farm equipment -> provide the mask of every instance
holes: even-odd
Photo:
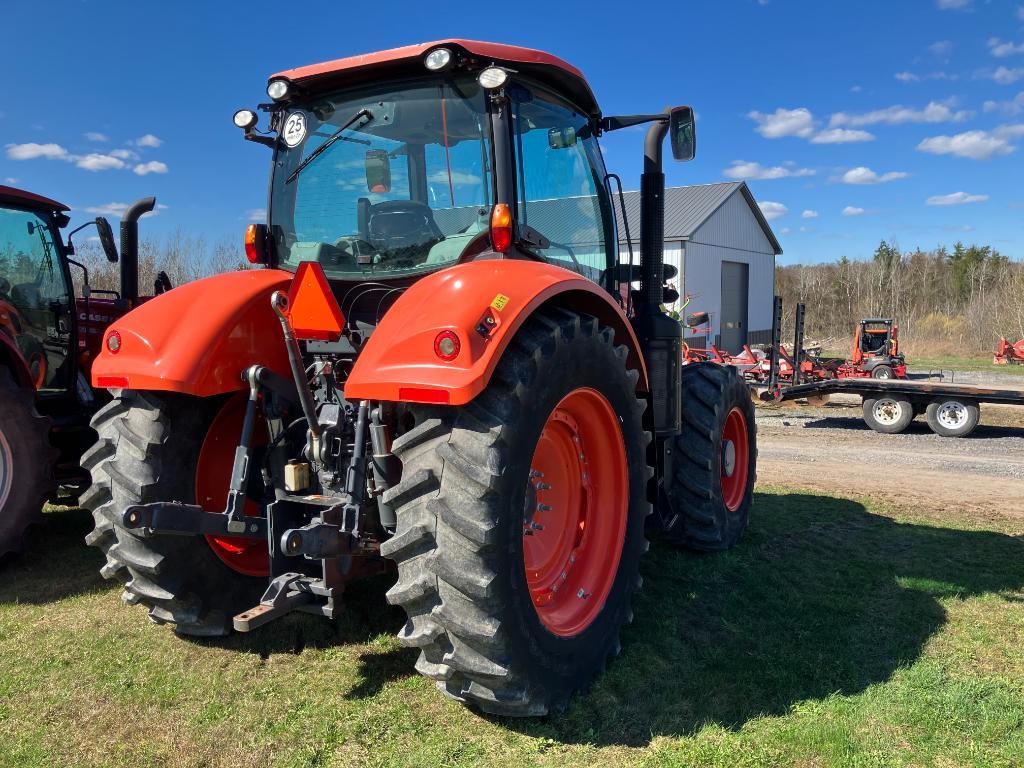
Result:
[[[867,377],[879,379],[906,378],[906,366],[905,357],[899,351],[899,327],[892,318],[870,318],[861,320],[858,324],[854,341],[852,357],[838,368],[840,378],[858,378]]]
[[[96,438],[88,420],[109,396],[105,390],[94,391],[87,379],[93,355],[98,351],[104,323],[125,312],[137,298],[130,278],[138,273],[134,235],[138,216],[153,208],[153,199],[141,201],[126,212],[122,225],[122,292],[111,300],[92,297],[102,291],[90,290],[86,267],[71,258],[75,251],[70,236],[87,226],[95,226],[107,259],[117,263],[118,254],[109,222],[100,217],[70,232],[66,244],[59,231],[69,224],[68,208],[59,202],[12,187],[0,186],[0,455],[0,555],[19,550],[26,528],[39,517],[45,500],[56,500],[60,488],[65,503],[76,498],[89,483],[89,473],[79,464],[82,454]],[[75,299],[69,267],[83,270],[84,295]]]
[[[1011,345],[1004,337],[1000,337],[992,363],[998,365],[1017,364],[1024,365],[1024,339],[1023,339]]]
[[[662,144],[669,134],[674,158],[688,161],[695,151],[693,112],[687,106],[648,115],[603,116],[582,73],[550,54],[499,44],[450,39],[290,70],[269,78],[269,131],[260,131],[255,110],[239,110],[233,119],[248,139],[273,149],[268,222],[246,229],[248,259],[268,267],[198,280],[139,307],[112,325],[92,370],[95,384],[114,389],[113,400],[92,421],[101,438],[85,459],[95,483],[85,499],[97,522],[87,541],[106,552],[104,575],[125,583],[124,601],[145,605],[151,618],[189,636],[248,631],[296,610],[336,618],[346,583],[370,574],[398,570],[387,599],[408,614],[399,640],[421,652],[415,666],[449,696],[489,712],[533,716],[560,709],[616,655],[651,528],[679,546],[724,550],[743,534],[751,507],[756,458],[754,412],[745,385],[733,370],[713,365],[681,366],[681,325],[664,313]],[[619,262],[612,190],[596,138],[603,132],[649,123],[643,150],[640,269]]]

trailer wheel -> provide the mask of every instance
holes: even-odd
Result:
[[[980,418],[980,408],[976,403],[954,400],[937,400],[928,404],[926,414],[928,424],[934,433],[947,437],[964,437],[971,433],[976,427]]]
[[[93,417],[92,425],[99,435],[98,442],[83,455],[82,465],[91,472],[92,485],[81,501],[93,514],[95,525],[85,542],[102,550],[108,559],[100,572],[105,578],[124,582],[123,602],[146,606],[154,623],[172,623],[179,634],[207,636],[226,635],[231,629],[233,616],[258,602],[267,580],[248,576],[229,566],[202,536],[144,536],[122,527],[120,515],[128,505],[174,500],[196,504],[197,488],[203,489],[201,461],[211,424],[225,423],[222,415],[233,407],[233,400],[220,398],[200,399],[181,395],[123,390]],[[224,496],[229,479],[224,477]],[[238,438],[224,435],[227,441]]]
[[[895,378],[895,374],[893,368],[888,365],[878,365],[871,371],[871,377],[877,379],[891,379]]]
[[[645,490],[652,473],[645,460],[650,436],[641,425],[645,402],[636,396],[637,371],[626,367],[627,348],[614,345],[614,332],[592,317],[554,308],[532,318],[515,336],[484,391],[465,407],[409,406],[416,425],[394,441],[394,453],[403,461],[402,481],[385,494],[398,513],[396,534],[381,545],[381,553],[398,564],[398,579],[387,600],[404,608],[409,619],[398,637],[404,645],[420,649],[416,670],[433,679],[444,694],[490,713],[531,717],[564,708],[573,692],[584,689],[619,650],[619,630],[631,617],[631,598],[640,585],[639,558],[647,548],[643,525],[651,509]]]
[[[53,471],[57,453],[49,441],[50,419],[39,414],[35,406],[35,391],[18,386],[8,369],[0,367],[0,484],[0,555],[21,550],[26,529],[40,518],[44,501],[50,496],[55,487]]]
[[[863,404],[863,418],[869,427],[878,432],[890,434],[900,433],[904,431],[914,418],[914,409],[911,402],[903,398],[887,396],[876,398],[865,398]]]
[[[745,383],[734,367],[702,363],[684,367],[682,376],[683,430],[674,442],[673,470],[669,495],[675,513],[665,526],[665,538],[674,545],[704,551],[721,551],[732,547],[747,528],[756,476],[756,428],[753,404]]]

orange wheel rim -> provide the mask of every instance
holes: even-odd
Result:
[[[540,435],[531,462],[524,506],[523,552],[527,583],[535,610],[544,626],[555,635],[567,637],[582,633],[602,611],[617,574],[627,526],[629,499],[627,457],[619,419],[607,398],[592,388],[579,388],[566,395],[551,412]]]
[[[240,440],[246,407],[246,395],[240,394],[229,400],[217,414],[207,433],[200,451],[196,471],[196,502],[207,511],[223,511],[226,502],[234,459],[234,454]],[[206,535],[206,540],[217,557],[233,570],[247,576],[269,576],[269,552],[265,540],[236,537],[221,537]],[[252,448],[267,445],[266,427],[260,420],[253,431]],[[245,516],[260,516],[260,505],[246,498],[244,508]]]
[[[749,445],[746,420],[739,407],[735,407],[728,413],[722,434],[721,481],[721,488],[725,505],[730,512],[737,512],[744,501],[749,473]]]

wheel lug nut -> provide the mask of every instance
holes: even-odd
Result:
[[[535,486],[537,491],[544,491],[549,490],[553,487],[549,484],[541,482]]]
[[[531,528],[538,531],[540,530],[544,530],[544,525],[536,522],[531,522]]]
[[[540,503],[537,506],[537,512],[546,512],[551,511],[552,508],[551,505]]]

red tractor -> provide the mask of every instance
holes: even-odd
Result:
[[[240,109],[233,122],[273,153],[267,224],[250,225],[245,237],[249,260],[268,267],[198,280],[147,303],[115,322],[93,367],[93,383],[114,389],[113,400],[93,420],[100,439],[85,459],[95,482],[85,501],[97,523],[87,542],[106,552],[105,576],[125,583],[124,599],[187,636],[247,631],[294,610],[335,618],[348,581],[393,568],[398,575],[386,598],[408,614],[399,640],[421,652],[415,667],[449,696],[495,714],[538,715],[560,709],[619,652],[619,629],[629,621],[648,530],[657,529],[673,543],[710,551],[730,547],[747,527],[756,463],[754,412],[743,380],[729,367],[681,364],[681,326],[660,309],[664,300],[662,143],[669,134],[675,159],[692,159],[695,147],[693,111],[685,106],[652,115],[604,116],[581,72],[552,55],[516,46],[448,39],[289,70],[268,81],[269,130],[259,130],[257,112]],[[640,270],[619,263],[613,196],[598,142],[601,133],[649,123],[644,148]]]
[[[96,437],[88,421],[109,395],[105,390],[94,391],[87,381],[92,357],[98,350],[106,323],[125,312],[133,303],[131,288],[106,300],[93,297],[103,291],[90,291],[86,267],[70,258],[74,253],[71,236],[86,226],[95,225],[108,260],[119,261],[110,224],[100,217],[73,230],[64,242],[59,231],[69,224],[68,208],[57,201],[11,187],[0,186],[0,556],[19,549],[27,526],[39,518],[44,500],[56,500],[59,487],[64,504],[73,501],[89,483],[89,472],[81,467],[80,458]],[[154,206],[149,198],[127,211],[122,226],[122,277],[137,275],[135,239],[137,217]],[[75,299],[69,267],[82,268],[85,291]]]
[[[861,320],[858,324],[855,336],[852,357],[838,368],[838,378],[855,378],[868,377],[880,379],[906,378],[906,363],[904,355],[899,352],[899,327],[892,318],[870,318]]]

